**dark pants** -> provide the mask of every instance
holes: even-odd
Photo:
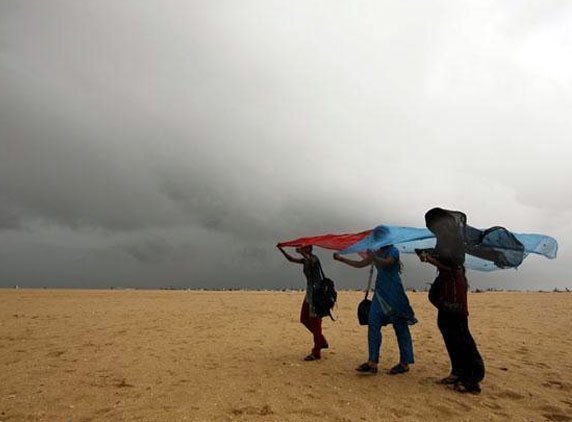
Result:
[[[459,377],[459,381],[469,390],[479,390],[479,383],[484,378],[485,370],[484,363],[469,329],[467,316],[459,313],[454,313],[443,311],[438,311],[438,326],[444,340],[450,359],[452,367],[452,374]]]
[[[321,357],[321,348],[328,343],[322,333],[322,317],[314,317],[310,316],[310,308],[308,303],[304,300],[302,305],[300,317],[300,322],[313,334],[314,346],[312,350],[312,354],[316,357]]]

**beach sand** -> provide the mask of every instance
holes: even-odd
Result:
[[[506,292],[470,293],[470,327],[484,359],[487,371],[480,395],[461,394],[436,383],[449,372],[448,358],[436,324],[436,312],[423,292],[408,293],[420,323],[412,327],[416,361],[409,373],[391,376],[385,373],[399,359],[393,329],[385,326],[379,374],[372,376],[356,374],[354,367],[367,359],[366,327],[359,326],[354,312],[364,293],[340,291],[336,322],[324,318],[324,332],[330,344],[321,361],[305,362],[302,358],[311,351],[311,336],[298,321],[303,292],[208,291],[64,290],[0,289],[0,422],[27,421],[334,421],[572,421],[572,293]]]

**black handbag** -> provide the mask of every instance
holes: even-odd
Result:
[[[358,319],[360,325],[368,325],[370,306],[371,308],[371,300],[367,298],[367,294],[366,293],[366,297],[359,303],[357,311]]]
[[[364,299],[358,304],[357,312],[358,320],[360,325],[368,325],[369,315],[371,305],[371,301],[368,297],[369,291],[371,286],[373,271],[373,262],[370,268],[368,284],[366,290]]]

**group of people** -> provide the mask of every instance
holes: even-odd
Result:
[[[427,228],[434,233],[437,241],[435,248],[418,251],[419,259],[436,267],[437,276],[429,292],[429,300],[438,309],[437,324],[442,335],[451,364],[451,373],[439,382],[457,391],[477,394],[481,392],[480,383],[484,377],[484,363],[469,329],[467,300],[468,286],[464,265],[465,252],[463,245],[463,234],[457,228],[455,212],[434,208],[425,214]],[[409,326],[417,322],[400,277],[402,267],[399,252],[395,246],[387,245],[375,250],[368,250],[360,260],[350,259],[337,253],[332,254],[334,259],[357,269],[374,265],[377,271],[373,297],[368,318],[368,360],[355,369],[360,373],[377,374],[382,340],[382,326],[392,325],[397,338],[400,357],[398,363],[389,370],[389,375],[407,373],[414,362],[413,346]],[[292,256],[281,247],[277,247],[289,261],[303,265],[303,272],[307,280],[306,294],[301,308],[300,321],[313,335],[314,344],[310,354],[305,357],[306,361],[321,360],[321,351],[330,346],[322,332],[322,318],[315,313],[312,304],[313,289],[322,278],[323,273],[319,259],[313,252],[311,244],[296,249],[300,257]]]

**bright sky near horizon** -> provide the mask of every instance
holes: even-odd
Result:
[[[518,270],[469,274],[474,288],[546,289],[572,287],[569,269],[572,228],[572,2],[558,1],[293,1],[104,0],[95,2],[4,0],[0,6],[0,286],[109,287],[304,288],[302,269],[285,261],[275,247],[276,242],[308,235],[360,231],[384,224],[424,227],[423,214],[434,206],[462,210],[474,227],[504,226],[516,232],[548,234],[558,240],[560,248],[556,261],[531,255]],[[345,288],[364,287],[368,274],[331,260],[331,251],[318,251],[327,273]],[[421,288],[434,277],[434,271],[408,256],[403,279],[409,287]]]

